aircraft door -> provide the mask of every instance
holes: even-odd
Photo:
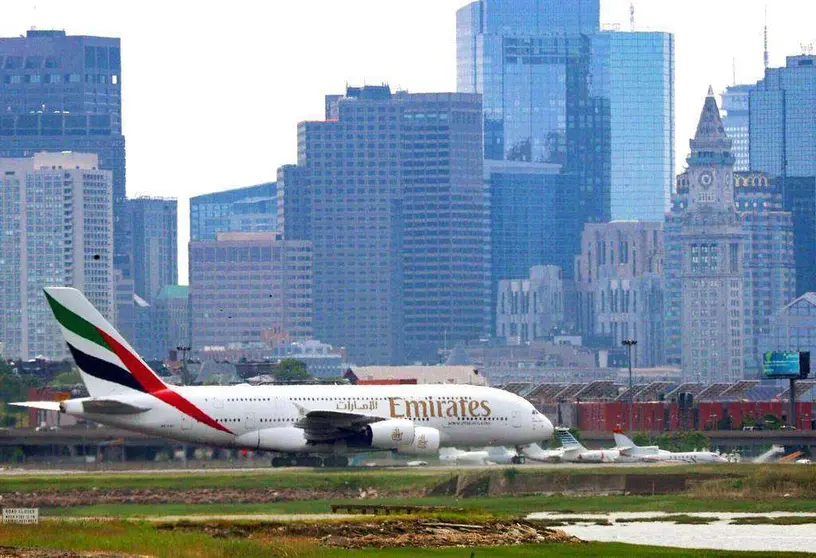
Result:
[[[512,411],[512,416],[511,418],[512,422],[512,426],[515,428],[520,428],[521,426],[521,415],[520,411]]]
[[[182,413],[181,426],[182,431],[188,431],[192,429],[192,418],[187,415]]]
[[[257,421],[255,413],[246,413],[245,423],[247,430],[255,430],[257,427]]]

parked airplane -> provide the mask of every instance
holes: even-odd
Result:
[[[272,465],[345,466],[348,462],[347,454],[363,451],[393,451],[409,455],[436,455],[441,446],[521,446],[550,438],[554,429],[548,419],[523,398],[505,391],[481,386],[459,385],[328,386],[204,386],[176,387],[165,384],[77,289],[62,287],[45,288],[45,294],[91,397],[55,402],[34,401],[15,403],[21,406],[60,411],[73,416],[142,433],[196,444],[270,451],[283,454],[273,459]]]
[[[668,462],[701,463],[727,462],[727,459],[717,453],[708,451],[678,452],[672,452],[660,449],[656,446],[638,446],[628,437],[618,430],[613,434],[616,442],[616,447],[620,453],[621,461],[650,462]]]
[[[519,455],[516,451],[503,447],[488,447],[481,450],[466,451],[453,448],[444,448],[440,449],[439,457],[440,461],[445,464],[468,465],[507,464],[518,464],[524,462],[524,457]]]
[[[552,450],[544,450],[534,443],[522,449],[523,454],[528,458],[535,461],[554,462],[567,462],[608,463],[615,462],[619,456],[619,452],[616,448],[604,450],[590,450],[585,447],[571,434],[567,428],[556,428],[555,433],[563,447]]]

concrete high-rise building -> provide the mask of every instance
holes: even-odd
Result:
[[[587,224],[582,235],[582,250],[575,263],[575,278],[578,301],[578,331],[587,336],[610,338],[612,346],[620,346],[623,339],[635,339],[638,343],[633,349],[633,365],[639,367],[652,367],[664,364],[663,339],[663,317],[664,307],[663,286],[664,240],[662,222],[628,221],[615,221],[604,224]]]
[[[233,347],[271,346],[270,341],[274,339],[304,340],[312,337],[312,247],[309,241],[282,240],[276,233],[221,232],[211,241],[192,241],[189,246],[190,276],[189,295],[190,299],[192,348],[195,353],[218,347],[229,349]]]
[[[113,192],[111,171],[100,170],[97,155],[76,153],[37,153],[33,157],[16,159],[0,158],[0,339],[6,357],[28,359],[37,356],[53,359],[67,357],[67,350],[58,326],[49,308],[42,289],[47,286],[72,286],[78,288],[105,317],[112,320],[114,311],[113,258]]]
[[[276,182],[270,182],[256,185],[196,196],[190,199],[190,241],[215,240],[218,232],[276,232],[277,197]]]
[[[314,246],[315,337],[334,345],[347,347],[349,361],[359,363],[437,362],[440,348],[486,335],[489,321],[489,201],[482,177],[481,104],[477,95],[448,93],[428,94],[391,93],[389,86],[348,87],[345,95],[329,95],[326,100],[326,121],[300,123],[298,130],[298,166],[279,169],[279,227],[286,239],[310,239]]]
[[[156,358],[167,358],[170,351],[174,351],[178,346],[191,346],[190,321],[189,286],[167,285],[160,290],[153,303],[151,321],[155,339],[154,343]]]
[[[734,189],[735,201],[746,235],[744,258],[745,315],[745,373],[747,377],[755,377],[760,374],[762,366],[760,340],[768,335],[772,316],[795,298],[795,281],[794,232],[791,212],[783,210],[783,203],[780,181],[775,181],[768,174],[757,172],[734,173]]]
[[[671,33],[657,32],[629,32],[605,31],[592,35],[592,85],[596,95],[609,99],[611,168],[610,175],[610,219],[617,220],[663,221],[669,209],[675,168],[674,133],[674,38]]]
[[[796,295],[801,296],[808,292],[816,292],[816,176],[808,177],[783,177],[779,179],[781,189],[783,193],[783,201],[784,209],[791,212],[793,221],[794,246],[796,277]]]
[[[132,223],[131,232],[132,241],[134,290],[139,297],[152,304],[156,296],[165,286],[178,284],[178,258],[177,205],[176,199],[140,197],[128,200],[128,212]]]
[[[787,56],[785,68],[766,68],[764,79],[758,82],[750,92],[750,170],[765,172],[773,176],[798,177],[816,176],[816,96],[812,93],[816,88],[816,56],[812,55]]]
[[[730,152],[731,144],[724,130],[713,91],[709,88],[688,159],[688,170],[677,177],[677,190],[672,199],[672,210],[666,221],[665,232],[666,257],[665,264],[665,316],[666,354],[669,364],[681,364],[686,379],[706,382],[739,380],[743,377],[746,352],[746,319],[745,260],[748,235],[744,229],[734,198],[733,157]]]
[[[732,153],[735,159],[734,172],[750,171],[750,158],[749,139],[750,117],[749,103],[750,93],[756,86],[751,84],[728,86],[721,96],[724,114],[722,119],[725,132],[732,141]]]
[[[499,281],[496,311],[497,332],[495,336],[508,344],[525,344],[533,340],[551,336],[554,329],[563,325],[564,317],[565,286],[561,269],[555,266],[533,266],[529,271],[529,278],[503,280]]]
[[[55,152],[68,151],[97,154],[99,168],[112,172],[115,266],[130,275],[128,224],[125,209],[125,139],[122,133],[122,104],[121,95],[122,73],[120,43],[118,38],[67,35],[63,30],[32,30],[24,36],[0,38],[0,150],[0,157],[29,157],[41,151]]]

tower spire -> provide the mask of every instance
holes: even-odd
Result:
[[[730,152],[732,144],[725,131],[722,122],[717,102],[714,96],[713,87],[709,86],[708,92],[701,113],[697,127],[695,137],[691,140],[690,145],[692,152],[692,156],[696,152],[714,152],[723,153]]]

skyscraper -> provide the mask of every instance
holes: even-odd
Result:
[[[489,318],[489,233],[487,192],[482,179],[481,132],[481,105],[476,95],[443,93],[433,94],[392,93],[387,86],[348,87],[345,95],[327,95],[325,121],[300,123],[298,131],[298,166],[279,169],[281,229],[286,239],[310,239],[314,245],[315,337],[338,346],[346,346],[350,362],[365,363],[437,362],[439,348],[485,335]]]
[[[40,355],[50,359],[62,359],[68,355],[60,331],[49,309],[42,288],[48,286],[72,286],[82,290],[91,303],[109,320],[113,317],[114,308],[112,220],[112,172],[99,169],[97,156],[93,154],[67,153],[37,153],[33,157],[18,159],[0,159],[0,337],[5,357],[28,359]]]
[[[816,292],[816,176],[808,177],[781,177],[779,181],[783,196],[784,209],[791,212],[793,221],[794,246],[796,277],[796,295],[801,296],[808,292]]]
[[[793,300],[795,296],[795,279],[794,232],[791,212],[784,210],[780,182],[764,173],[756,172],[734,173],[734,198],[746,235],[744,259],[745,314],[745,372],[747,377],[755,377],[760,374],[762,365],[760,344],[762,338],[768,335],[771,319],[775,313]]]
[[[190,241],[214,240],[218,232],[276,232],[277,197],[276,182],[270,182],[251,186],[226,190],[197,196],[190,198]]]
[[[40,151],[96,153],[100,169],[112,171],[114,245],[115,265],[128,275],[130,263],[128,229],[125,207],[125,139],[122,133],[122,107],[121,92],[122,76],[120,40],[116,38],[66,35],[65,31],[31,29],[22,37],[0,38],[0,157],[29,157]]]
[[[543,262],[561,269],[572,268],[575,248],[580,238],[580,223],[576,217],[578,210],[574,200],[574,193],[578,188],[578,176],[560,172],[560,166],[552,164],[486,160],[485,165],[485,181],[491,192],[490,208],[491,218],[491,276],[493,277],[491,307],[496,308],[499,281],[528,277],[529,269]],[[493,333],[500,336],[498,328]]]
[[[633,349],[633,365],[640,367],[663,365],[663,320],[664,308],[663,285],[664,239],[662,222],[628,221],[614,221],[602,224],[587,224],[583,230],[581,255],[575,259],[575,277],[578,294],[578,329],[584,335],[610,338],[614,346],[619,346],[624,339],[635,339],[638,343]]]
[[[312,334],[312,245],[305,241],[284,241],[275,233],[220,232],[213,241],[192,241],[189,246],[190,256],[190,285],[189,290],[192,330],[192,347],[197,353],[216,346],[223,348],[263,346],[272,347],[265,342],[274,337],[295,340],[310,339]]]
[[[713,91],[709,89],[694,137],[690,142],[691,152],[688,158],[688,170],[677,177],[677,190],[672,199],[672,212],[667,218],[665,235],[666,253],[665,269],[666,339],[667,358],[670,364],[680,364],[687,379],[706,382],[735,381],[742,378],[745,359],[745,255],[747,238],[734,199],[733,157],[730,152],[731,143],[724,131]]]
[[[746,84],[738,85],[728,86],[722,96],[722,108],[725,113],[722,120],[725,132],[732,141],[732,153],[735,159],[734,172],[742,172],[750,170],[749,130],[750,124],[750,118],[749,101],[750,93],[756,85]]]
[[[609,99],[611,168],[610,175],[610,216],[612,220],[663,221],[669,207],[675,169],[674,134],[674,38],[672,34],[660,32],[628,32],[606,31],[592,35],[592,85],[596,95]]]
[[[165,286],[178,284],[178,264],[177,201],[173,199],[141,197],[128,200],[128,211],[132,226],[134,291],[140,297],[152,305],[156,296]]]
[[[766,172],[773,176],[803,177],[816,175],[816,97],[812,94],[816,86],[816,56],[812,55],[787,56],[785,67],[766,69],[764,78],[750,91],[750,170]]]
[[[477,0],[457,11],[457,91],[483,94],[484,112],[484,152],[491,195],[491,225],[494,244],[492,286],[494,306],[498,281],[518,277],[518,269],[511,275],[503,275],[512,265],[507,247],[514,246],[518,268],[544,264],[560,266],[568,279],[574,271],[573,259],[579,252],[583,224],[618,219],[664,219],[674,170],[674,42],[671,34],[600,32],[598,0],[574,2],[523,0]],[[544,225],[546,242],[508,242],[510,231],[523,228],[516,217]],[[512,199],[529,185],[537,185],[526,208],[519,208]],[[538,228],[531,230],[530,239],[541,236]],[[540,165],[537,179],[533,165]]]

